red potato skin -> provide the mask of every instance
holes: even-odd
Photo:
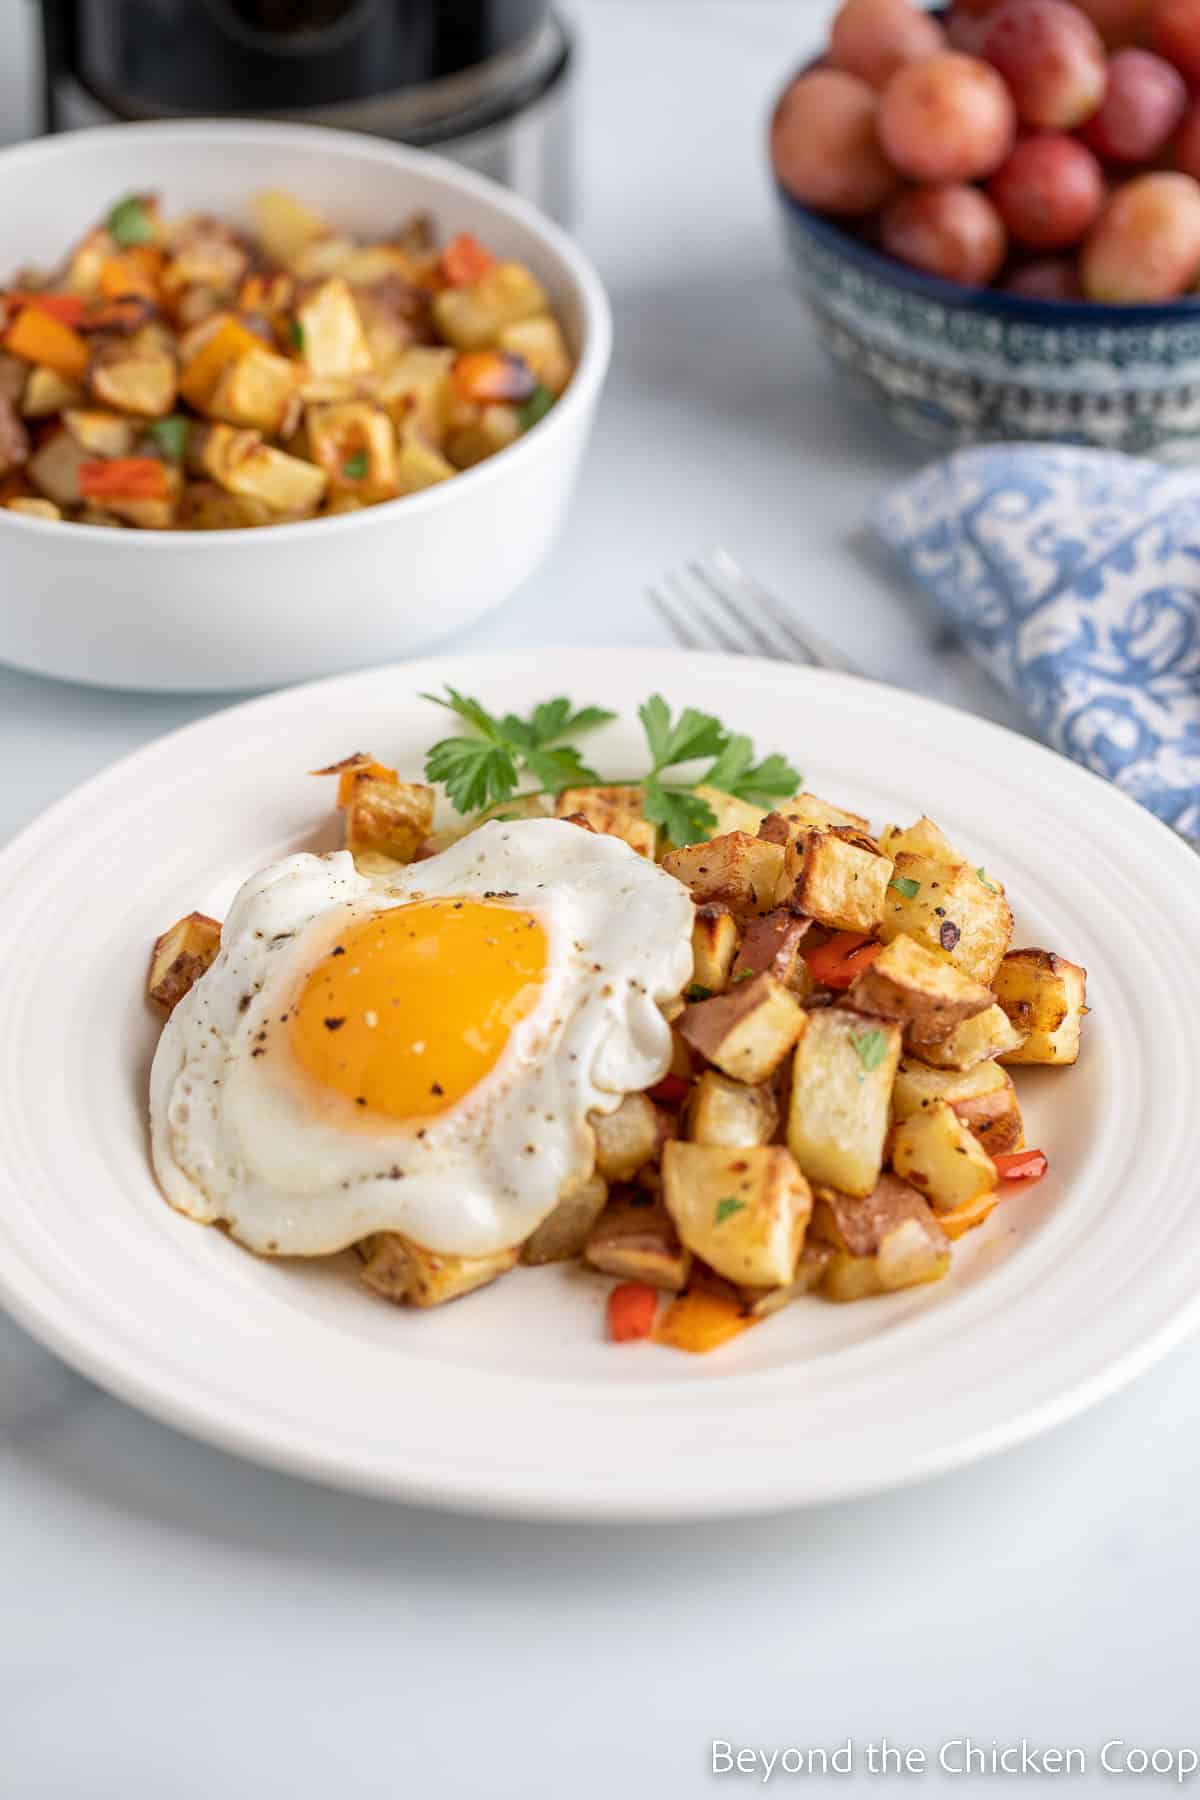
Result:
[[[1108,76],[1103,40],[1088,17],[1066,0],[1006,0],[989,19],[979,53],[1000,72],[1012,96],[1019,120],[1026,127],[1069,131],[1081,125],[1101,104]]]
[[[945,49],[946,39],[939,22],[907,0],[846,0],[834,19],[830,39],[830,65],[860,77],[876,88],[882,88],[896,69]]]
[[[1074,4],[1090,18],[1107,47],[1114,50],[1142,41],[1146,32],[1151,0],[1074,0]]]
[[[998,212],[982,191],[964,184],[946,184],[912,190],[896,199],[885,211],[880,222],[881,243],[888,252],[910,266],[970,286],[985,286],[994,279],[1005,259],[1007,244],[1005,229]]]
[[[1171,161],[1176,169],[1200,181],[1200,102],[1196,102],[1189,108],[1175,136],[1171,149]]]
[[[1181,74],[1161,57],[1138,48],[1126,48],[1109,58],[1107,90],[1100,107],[1080,129],[1081,140],[1103,159],[1127,165],[1147,164],[1158,156],[1182,120],[1188,104],[1188,89]]]
[[[891,78],[880,99],[879,134],[886,156],[901,173],[920,182],[960,182],[987,177],[1006,159],[1015,138],[1016,121],[1012,99],[1003,81],[984,61],[953,50],[901,69]]]
[[[1085,298],[1111,304],[1153,303],[1178,297],[1191,286],[1200,270],[1200,183],[1179,172],[1153,172],[1132,179],[1113,193],[1084,246],[1079,263]]]
[[[1153,0],[1149,16],[1149,41],[1152,49],[1177,68],[1193,91],[1200,89],[1200,0]]]
[[[824,211],[853,217],[873,212],[893,194],[899,179],[885,157],[878,137],[878,99],[873,89],[857,77],[840,70],[818,69],[800,76],[782,96],[771,123],[769,143],[773,168],[783,186],[798,201]]]
[[[1066,133],[1033,133],[1019,140],[1010,157],[991,179],[987,190],[1013,240],[1034,250],[1065,249],[1079,242],[1097,219],[1107,195],[1101,164],[1088,148]]]
[[[1004,284],[1004,291],[1027,298],[1050,301],[1079,301],[1084,298],[1076,262],[1071,257],[1038,259],[1012,273]]]

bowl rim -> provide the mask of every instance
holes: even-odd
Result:
[[[854,237],[846,222],[819,212],[794,197],[772,171],[772,179],[781,204],[809,234],[833,252],[886,284],[964,311],[998,315],[1014,322],[1058,327],[1082,325],[1112,329],[1167,325],[1200,319],[1200,295],[1182,296],[1170,301],[1121,306],[1098,302],[1031,298],[998,289],[959,283],[912,268]]]
[[[231,526],[212,530],[132,530],[126,527],[86,525],[86,542],[162,550],[174,556],[206,545],[214,550],[236,543],[268,553],[271,546],[301,537],[384,528],[399,518],[439,510],[501,478],[517,459],[552,450],[552,437],[568,440],[573,424],[586,417],[600,389],[610,361],[613,331],[611,307],[605,288],[591,260],[569,235],[537,208],[497,182],[427,150],[326,126],[219,119],[127,123],[81,129],[0,149],[0,184],[10,175],[36,171],[113,144],[142,143],[148,168],[152,168],[155,146],[167,142],[202,146],[217,143],[295,145],[327,151],[332,158],[435,174],[452,191],[485,201],[533,234],[563,266],[579,301],[583,329],[579,359],[570,383],[548,414],[514,443],[442,483],[352,512],[252,529]],[[78,545],[79,522],[31,517],[0,507],[0,529],[70,537]]]

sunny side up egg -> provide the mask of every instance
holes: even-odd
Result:
[[[286,857],[245,882],[228,915],[217,960],[172,1013],[160,1040],[151,1075],[151,1148],[160,1185],[171,1204],[198,1221],[225,1222],[236,1239],[259,1253],[313,1256],[335,1252],[377,1231],[398,1231],[428,1249],[481,1257],[522,1242],[553,1208],[564,1185],[590,1172],[593,1146],[588,1117],[662,1077],[670,1059],[670,1030],[660,1010],[691,978],[692,901],[683,885],[616,839],[547,819],[485,825],[438,856],[380,879],[361,876],[346,853]]]

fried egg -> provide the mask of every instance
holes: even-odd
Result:
[[[607,1112],[665,1074],[671,1033],[661,1010],[691,978],[692,902],[684,886],[620,841],[557,819],[488,823],[441,854],[381,879],[360,875],[347,853],[289,856],[246,881],[229,912],[216,961],[174,1010],[163,1031],[151,1075],[151,1134],[155,1172],[170,1204],[198,1221],[224,1221],[238,1241],[263,1254],[314,1256],[334,1252],[378,1231],[395,1230],[430,1250],[481,1257],[522,1242],[553,1208],[564,1185],[589,1173],[594,1150],[588,1113]]]

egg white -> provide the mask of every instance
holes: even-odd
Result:
[[[349,854],[291,856],[259,872],[242,886],[225,921],[218,959],[170,1015],[153,1062],[150,1097],[152,1152],[159,1183],[170,1204],[199,1221],[224,1221],[238,1241],[263,1254],[312,1256],[333,1253],[377,1231],[396,1230],[431,1250],[480,1257],[522,1242],[552,1209],[564,1184],[589,1172],[594,1148],[587,1113],[613,1111],[623,1095],[661,1079],[669,1063],[672,1040],[659,1005],[677,996],[691,975],[692,902],[684,886],[619,841],[559,820],[487,823],[440,855],[381,879],[359,875]],[[537,1005],[514,1029],[495,1067],[459,1103],[426,1121],[342,1120],[335,1108],[315,1107],[289,1051],[283,1017],[307,975],[351,922],[421,898],[499,895],[513,907],[536,915],[547,937],[548,964]]]

